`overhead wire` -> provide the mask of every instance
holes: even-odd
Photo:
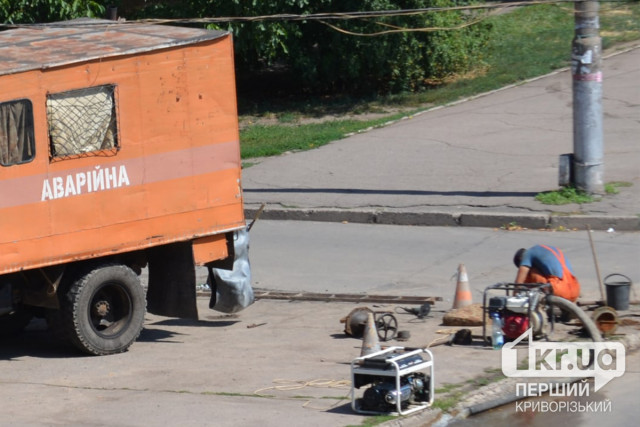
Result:
[[[315,21],[335,31],[346,35],[362,37],[375,37],[389,34],[446,31],[460,30],[475,25],[508,9],[522,7],[550,4],[554,4],[571,13],[571,9],[559,6],[564,3],[576,4],[587,0],[528,0],[530,1],[488,3],[471,5],[435,7],[411,9],[373,11],[362,11],[331,13],[299,14],[286,14],[266,15],[250,17],[219,17],[188,19],[154,20],[140,20],[131,22],[166,23],[218,23],[280,21]],[[411,28],[394,25],[385,22],[373,21],[378,18],[408,17],[441,12],[471,12],[480,10],[487,11],[484,15],[453,26],[445,27],[429,27]],[[349,30],[327,21],[336,20],[345,21],[358,20],[390,28],[386,30],[367,33]],[[603,0],[603,2],[624,4],[626,0]]]
[[[336,31],[345,34],[353,36],[370,37],[374,37],[388,34],[418,32],[429,32],[442,31],[459,30],[476,24],[496,14],[490,13],[485,16],[455,26],[447,27],[432,27],[410,28],[394,26],[390,24],[380,23],[375,24],[391,27],[396,27],[393,29],[369,33],[358,33],[340,28],[337,26],[321,20],[319,22]]]
[[[386,17],[412,16],[435,12],[466,11],[489,9],[503,9],[546,4],[571,3],[581,2],[585,0],[530,0],[530,1],[454,6],[434,7],[410,9],[371,11],[338,12],[301,14],[281,14],[238,17],[213,17],[191,18],[172,18],[160,19],[152,18],[128,21],[132,23],[155,23],[159,24],[170,23],[176,23],[209,24],[213,23],[283,21],[319,21],[365,19]]]
[[[304,21],[315,21],[333,30],[347,35],[365,37],[373,37],[396,33],[425,32],[459,30],[471,26],[502,12],[506,9],[549,4],[576,3],[582,2],[586,0],[528,0],[530,1],[488,3],[471,5],[434,7],[392,10],[339,12],[299,14],[281,14],[250,16],[186,18],[149,18],[133,20],[122,20],[118,23],[131,24],[210,24],[233,23]],[[373,20],[378,18],[409,17],[433,13],[463,11],[471,12],[485,9],[486,14],[459,24],[448,27],[428,27],[412,28],[399,26]],[[385,30],[368,33],[351,31],[340,27],[327,21],[349,21],[352,20],[359,20],[389,28]],[[55,26],[59,23],[48,23],[46,24],[0,24],[0,28]],[[624,4],[626,0],[603,0],[603,2]],[[102,22],[97,22],[93,25],[102,25]],[[83,23],[83,25],[92,25],[92,24]]]

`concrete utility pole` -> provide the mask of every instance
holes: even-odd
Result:
[[[604,192],[603,177],[603,153],[602,102],[601,39],[599,35],[599,3],[595,0],[586,0],[575,2],[575,35],[572,46],[573,107],[574,138],[573,169],[573,184],[578,188],[592,194]]]

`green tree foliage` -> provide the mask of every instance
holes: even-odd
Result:
[[[281,20],[275,19],[221,23],[208,27],[233,31],[239,78],[275,69],[287,71],[289,88],[313,93],[378,94],[418,91],[427,86],[427,82],[468,71],[476,67],[481,49],[486,43],[490,30],[487,24],[467,25],[477,18],[468,11],[448,10],[401,16],[331,20]],[[103,16],[106,4],[116,4],[127,19],[149,18],[250,17],[290,14],[342,13],[452,7],[471,3],[463,0],[145,0],[0,0],[0,17],[6,22],[47,22],[84,16]]]
[[[0,18],[1,22],[10,24],[27,23],[44,23],[71,19],[81,17],[102,17],[105,11],[104,2],[87,0],[0,0]]]
[[[465,25],[477,18],[472,13],[455,10],[403,16],[329,21],[325,24],[315,20],[299,21],[275,20],[248,22],[232,22],[214,27],[231,30],[234,34],[237,67],[240,76],[273,68],[289,70],[289,83],[309,92],[337,92],[356,94],[389,93],[420,90],[426,86],[426,82],[471,70],[478,65],[479,53],[487,41],[490,30],[488,24]],[[217,0],[153,1],[147,0],[147,7],[139,12],[139,17],[171,18],[202,17],[254,17],[282,14],[344,13],[362,11],[374,11],[452,7],[471,3],[457,0]],[[389,30],[399,30],[388,34],[372,35]]]

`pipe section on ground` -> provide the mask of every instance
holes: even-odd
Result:
[[[586,313],[575,304],[563,298],[553,295],[547,295],[546,298],[547,303],[551,305],[556,306],[575,315],[582,323],[594,342],[601,342],[603,339],[597,327],[590,317],[588,317]]]

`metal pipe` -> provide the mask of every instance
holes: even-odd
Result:
[[[604,287],[600,272],[598,260],[596,254],[595,248],[591,234],[592,233],[591,229],[589,225],[587,225],[587,229],[592,253],[594,260],[596,272],[599,284],[602,302],[606,305],[608,300],[606,300]]]

